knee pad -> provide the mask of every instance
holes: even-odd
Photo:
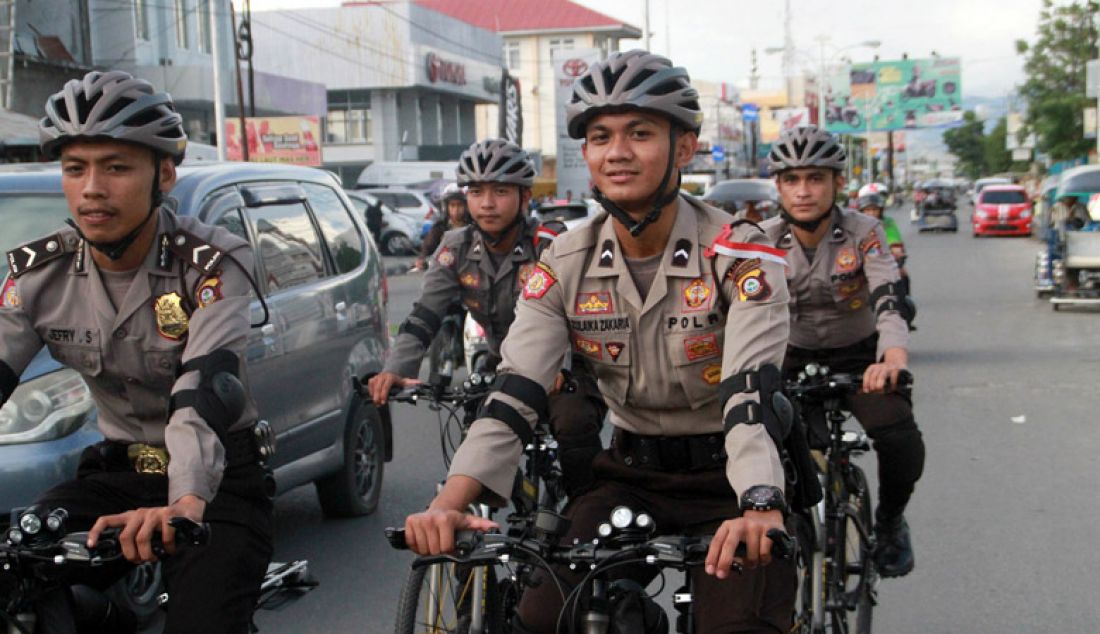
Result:
[[[879,456],[880,472],[880,479],[884,481],[908,484],[915,483],[922,475],[925,457],[925,449],[921,433],[917,427],[914,419],[910,417],[900,422],[868,430],[868,435],[874,442],[874,449]]]

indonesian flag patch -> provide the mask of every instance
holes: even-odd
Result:
[[[727,225],[710,246],[704,252],[705,257],[711,258],[720,255],[742,259],[749,259],[758,258],[765,261],[770,261],[783,266],[787,266],[786,257],[786,251],[773,247],[761,244],[731,241],[732,229]]]

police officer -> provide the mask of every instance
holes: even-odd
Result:
[[[456,183],[451,183],[444,188],[441,199],[444,215],[433,224],[421,247],[421,252],[414,269],[422,270],[427,267],[428,258],[432,256],[438,248],[446,232],[466,226],[468,222],[469,216],[464,189]]]
[[[252,440],[257,411],[248,395],[241,356],[249,329],[252,255],[246,243],[225,230],[176,215],[164,204],[188,141],[170,95],[157,91],[147,82],[120,71],[93,71],[49,97],[40,127],[43,153],[61,161],[63,190],[72,215],[71,226],[7,253],[10,267],[0,314],[0,403],[12,394],[23,370],[44,344],[56,360],[82,374],[98,407],[98,425],[106,440],[83,451],[77,477],[46,492],[38,503],[42,509],[66,508],[69,531],[90,529],[89,546],[109,527],[119,527],[122,552],[131,563],[152,561],[151,537],[159,531],[171,556],[162,562],[170,598],[165,632],[246,632],[272,550],[272,481]],[[169,520],[175,516],[211,523],[213,538],[207,546],[177,547]],[[63,618],[56,610],[40,611],[39,620]]]
[[[490,139],[472,144],[460,157],[456,172],[458,184],[467,188],[467,203],[474,223],[445,233],[424,280],[421,298],[401,327],[384,370],[367,383],[375,404],[385,404],[390,388],[414,383],[422,358],[446,315],[457,300],[485,330],[490,356],[488,369],[495,369],[500,357],[500,345],[513,322],[516,302],[522,289],[536,269],[537,256],[564,229],[564,225],[542,225],[526,217],[536,170],[528,155],[519,146],[504,139]],[[578,357],[573,365],[568,387],[563,373],[558,374],[554,387],[549,422],[559,446],[565,489],[572,496],[591,483],[590,460],[601,448],[599,432],[606,410],[586,361]]]
[[[840,372],[863,373],[863,393],[849,397],[847,404],[872,438],[879,462],[879,503],[876,513],[876,564],[883,577],[901,576],[912,570],[914,562],[909,530],[902,514],[924,467],[924,445],[908,399],[896,392],[884,393],[888,384],[896,384],[899,372],[907,367],[908,327],[899,313],[898,274],[881,222],[862,213],[840,209],[835,203],[836,192],[843,188],[846,152],[836,137],[813,126],[784,131],[769,153],[769,166],[775,176],[782,203],[781,215],[762,224],[772,242],[786,251],[790,293],[791,334],[784,371],[794,375],[810,361],[821,362]]]
[[[637,50],[613,54],[576,79],[567,112],[569,135],[584,139],[584,155],[604,214],[556,239],[527,280],[514,322],[502,348],[501,377],[453,461],[448,481],[426,511],[406,518],[406,541],[419,554],[451,550],[455,528],[486,529],[492,523],[461,512],[474,500],[507,498],[524,439],[545,405],[565,346],[586,357],[593,365],[614,426],[613,446],[593,461],[597,484],[567,506],[572,526],[563,539],[592,539],[614,506],[626,503],[653,515],[661,532],[715,532],[705,571],[693,572],[698,632],[789,631],[796,583],[789,562],[749,569],[743,577],[728,574],[736,545],[745,542],[749,567],[770,561],[771,543],[764,533],[783,526],[784,472],[771,431],[770,393],[776,389],[789,323],[782,253],[766,244],[764,234],[748,223],[730,227],[730,215],[679,195],[679,173],[694,157],[702,114],[687,72],[663,57]],[[562,601],[553,583],[544,582],[525,591],[518,613],[523,631],[554,632]],[[642,581],[653,577],[652,568],[629,571]],[[561,569],[562,576],[575,583],[580,575]]]

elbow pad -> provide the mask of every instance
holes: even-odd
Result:
[[[243,384],[240,380],[240,360],[236,354],[226,349],[220,349],[204,356],[193,359],[182,366],[181,372],[198,371],[200,375],[200,381],[197,389],[179,391],[171,397],[170,413],[186,407],[193,407],[224,444],[230,426],[240,418],[247,404],[247,395]]]

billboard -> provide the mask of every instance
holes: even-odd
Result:
[[[557,197],[578,200],[589,193],[591,180],[587,166],[583,158],[581,148],[582,140],[569,138],[565,118],[566,105],[572,93],[573,81],[599,59],[599,51],[595,49],[555,51],[553,61],[555,76],[556,127],[557,135],[556,161]]]
[[[934,57],[927,59],[911,59],[852,64],[827,77],[825,84],[825,103],[826,127],[831,132],[850,133],[950,126],[962,121],[962,102],[959,58]]]
[[[246,117],[245,124],[248,160],[252,162],[268,162],[312,166],[322,165],[320,144],[321,134],[320,118],[316,116],[285,116],[281,117]],[[241,143],[240,118],[226,119],[226,156],[228,160],[241,161],[245,159]]]

